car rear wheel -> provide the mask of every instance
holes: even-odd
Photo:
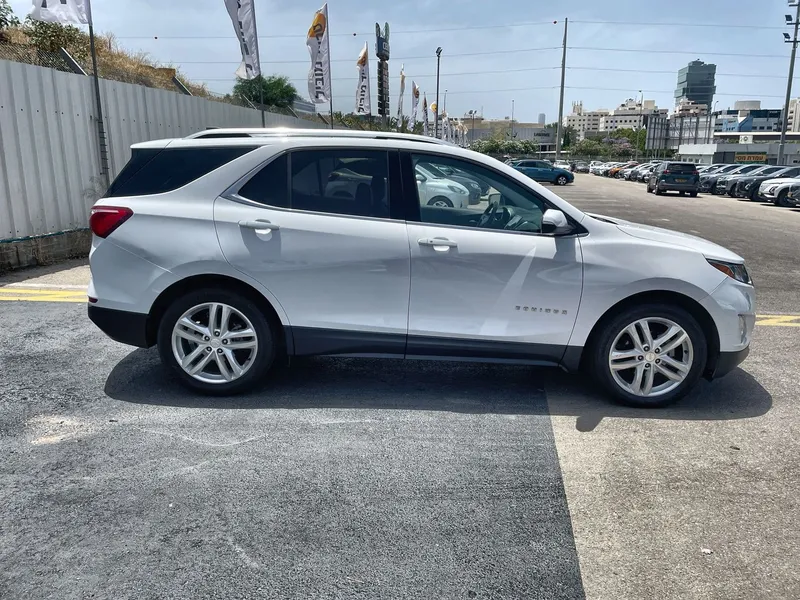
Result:
[[[431,199],[428,203],[429,206],[446,207],[452,207],[454,206],[451,200],[443,196],[438,196]]]
[[[695,198],[698,196],[698,192],[690,192],[690,197]]]
[[[706,366],[707,356],[707,343],[704,333],[694,317],[682,308],[666,304],[650,304],[627,309],[601,324],[602,329],[591,351],[591,366],[594,377],[613,398],[626,405],[640,407],[662,407],[677,401],[694,387]]]
[[[249,299],[237,293],[219,289],[205,289],[188,293],[175,301],[166,311],[160,323],[158,333],[158,344],[161,361],[176,374],[183,384],[197,391],[212,395],[226,395],[240,393],[253,389],[260,381],[275,359],[276,351],[276,337],[261,309]]]
[[[556,184],[560,186],[566,186],[568,182],[568,178],[564,175],[560,175],[556,180]]]

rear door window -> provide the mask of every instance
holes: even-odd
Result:
[[[292,209],[345,215],[382,218],[390,218],[388,154],[383,150],[303,150],[290,153],[290,200]]]

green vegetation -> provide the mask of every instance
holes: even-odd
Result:
[[[16,17],[7,1],[8,0],[0,0],[0,30],[12,27],[16,27],[20,25],[20,20]]]
[[[263,101],[265,105],[283,108],[289,107],[298,97],[297,90],[290,82],[288,76],[272,75],[267,77],[260,76],[250,80],[238,79],[233,89],[233,96],[244,101],[249,101],[255,104],[260,103],[263,94]]]

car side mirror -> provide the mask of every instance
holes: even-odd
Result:
[[[572,232],[572,229],[566,217],[562,211],[554,209],[549,209],[544,212],[542,219],[542,233],[557,235],[561,235]]]
[[[420,183],[421,183],[427,180],[426,179],[422,174],[418,173],[416,173],[415,177],[417,182]]]

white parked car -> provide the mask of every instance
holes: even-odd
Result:
[[[433,206],[462,208],[469,205],[469,192],[465,186],[450,179],[439,177],[418,163],[415,168],[416,181],[420,204]]]
[[[779,206],[790,206],[786,201],[786,197],[789,193],[790,187],[794,184],[800,183],[800,178],[778,178],[767,180],[761,183],[759,189],[759,196]]]
[[[570,171],[571,169],[571,164],[567,161],[562,160],[558,160],[554,162],[554,167],[564,169]]]
[[[625,404],[659,407],[681,398],[703,377],[714,379],[734,369],[747,355],[755,319],[754,289],[741,256],[697,237],[583,212],[513,168],[479,153],[425,141],[366,132],[359,136],[300,136],[163,140],[134,145],[131,160],[93,210],[89,318],[114,340],[139,347],[157,346],[162,360],[187,387],[208,394],[230,394],[254,389],[280,356],[334,355],[493,361],[554,366],[591,375],[601,388]],[[458,208],[423,202],[416,177],[421,160],[489,181],[492,190],[485,204]],[[356,194],[336,194],[334,183],[346,168],[356,175]]]

